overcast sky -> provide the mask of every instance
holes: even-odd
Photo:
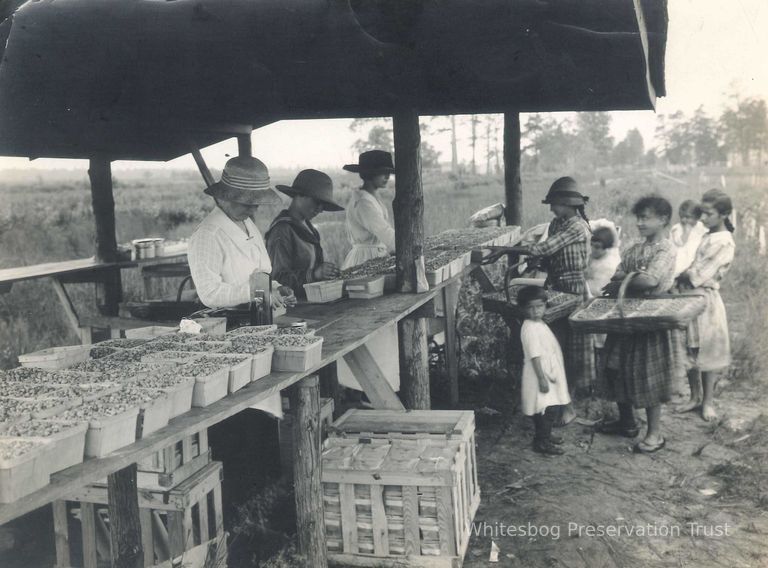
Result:
[[[718,115],[727,101],[727,94],[737,89],[742,95],[768,97],[768,0],[669,0],[669,28],[666,58],[667,97],[657,100],[657,114],[669,113],[680,110],[690,113],[702,104],[712,115]],[[269,166],[298,169],[305,167],[337,167],[354,159],[355,154],[351,147],[358,135],[349,130],[349,120],[315,120],[311,121],[284,121],[256,130],[253,135],[253,153]],[[652,111],[613,112],[613,135],[619,141],[630,128],[636,127],[641,130],[648,146],[652,146],[656,117]],[[0,157],[0,170],[7,168],[87,168],[86,161],[41,159],[31,162],[25,159]],[[221,168],[229,155],[236,155],[236,143],[229,141],[208,148],[202,152],[210,167]],[[441,160],[450,159],[449,136],[431,136],[428,141],[442,152]],[[186,156],[170,162],[158,164],[153,167],[195,168],[194,162]],[[115,170],[128,167],[148,167],[147,162],[118,162],[113,166]],[[459,158],[469,158],[466,149]]]

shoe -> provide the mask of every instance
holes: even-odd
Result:
[[[663,437],[660,442],[653,446],[646,444],[644,440],[637,443],[633,446],[633,452],[636,453],[648,454],[653,453],[665,447],[666,441]]]
[[[635,425],[628,427],[623,424],[619,419],[614,421],[606,422],[602,422],[596,425],[596,431],[600,433],[611,435],[620,435],[629,438],[634,438],[638,436],[639,432],[639,428]]]
[[[533,445],[533,451],[545,455],[561,455],[565,453],[563,449],[556,446],[551,441],[547,440],[540,441],[534,440]]]
[[[551,435],[549,439],[550,442],[555,445],[561,445],[564,443],[564,439],[562,437],[554,435]]]

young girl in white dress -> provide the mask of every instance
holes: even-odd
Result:
[[[523,414],[532,417],[535,429],[533,444],[533,450],[544,455],[559,455],[565,453],[559,446],[563,440],[551,434],[554,421],[561,411],[563,406],[571,402],[566,380],[563,356],[559,343],[548,326],[542,319],[546,309],[547,295],[545,290],[538,286],[526,286],[520,290],[517,296],[518,305],[523,308],[526,316],[521,328],[521,338],[524,354],[524,364],[521,389]]]
[[[725,307],[719,292],[720,282],[729,269],[735,254],[735,243],[731,233],[734,229],[729,217],[732,212],[732,203],[729,196],[720,190],[714,189],[705,193],[702,199],[702,222],[709,231],[702,239],[692,263],[677,279],[680,289],[696,289],[706,295],[707,303],[705,310],[691,325],[688,330],[687,343],[689,358],[692,367],[689,371],[688,378],[691,390],[690,400],[678,408],[678,412],[686,412],[700,408],[702,419],[712,421],[718,417],[714,407],[714,390],[719,373],[729,367],[731,360],[729,335]]]

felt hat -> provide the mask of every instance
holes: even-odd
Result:
[[[333,184],[331,178],[326,174],[320,171],[312,169],[301,170],[296,177],[291,186],[281,185],[277,185],[276,188],[283,193],[293,198],[298,195],[311,197],[322,203],[326,211],[340,211],[345,209],[333,199]]]
[[[213,197],[246,205],[266,205],[281,204],[282,200],[276,191],[272,189],[268,170],[264,163],[256,158],[248,156],[238,156],[227,161],[224,167],[220,181],[206,188],[204,192]]]
[[[356,173],[393,173],[395,171],[391,153],[380,150],[371,150],[361,153],[359,156],[358,164],[348,164],[343,166],[344,170]]]
[[[589,197],[582,194],[576,189],[578,187],[576,182],[573,178],[567,177],[562,177],[555,181],[550,188],[546,197],[542,202],[544,204],[553,204],[571,206],[576,207],[583,206],[589,201]]]

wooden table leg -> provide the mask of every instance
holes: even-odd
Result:
[[[70,553],[67,502],[62,500],[52,502],[54,527],[57,567],[63,568],[71,566]]]
[[[427,330],[426,318],[405,318],[398,323],[398,333],[400,361],[401,390],[406,408],[414,410],[429,410],[431,406],[428,359]]]
[[[456,315],[458,304],[459,294],[461,287],[461,280],[457,281],[448,285],[443,288],[443,292],[445,316],[445,350],[447,373],[450,386],[450,402],[452,406],[456,406],[459,401],[459,377],[458,358],[456,348]]]
[[[135,463],[108,476],[108,500],[110,520],[110,527],[113,561],[112,568],[143,568],[144,558],[141,537],[141,528],[138,503],[137,480],[137,466]]]
[[[83,564],[84,568],[97,568],[96,531],[95,508],[93,503],[82,502],[80,510],[82,533],[83,555]]]
[[[308,566],[315,568],[327,568],[327,557],[321,480],[320,435],[321,437],[319,381],[315,375],[300,380],[291,391],[291,406],[295,413],[293,433],[294,463],[294,486],[297,514],[297,527],[299,550],[306,560]]]
[[[364,344],[344,356],[344,360],[347,364],[360,385],[376,409],[401,410],[405,408],[372,355],[368,347]]]

